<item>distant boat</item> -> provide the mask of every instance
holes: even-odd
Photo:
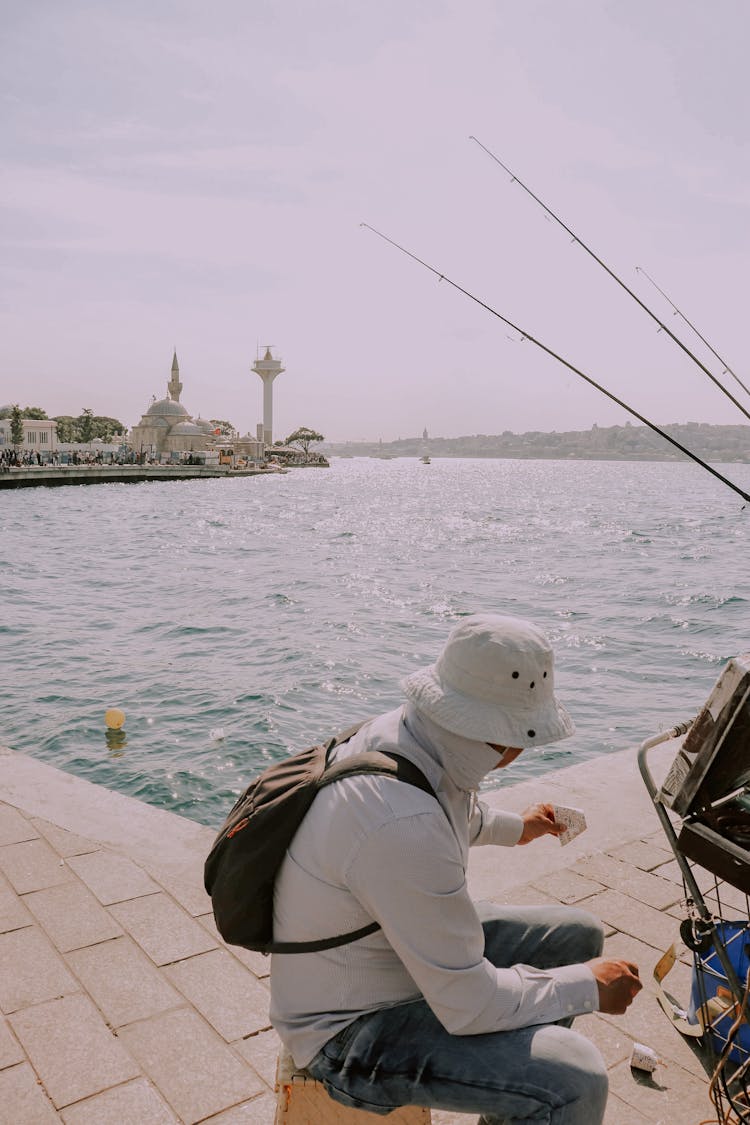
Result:
[[[423,464],[427,464],[427,465],[431,464],[431,459],[428,453],[423,453],[420,458],[420,460]]]

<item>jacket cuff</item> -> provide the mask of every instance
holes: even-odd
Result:
[[[571,1016],[599,1011],[599,999],[598,986],[592,971],[587,965],[581,963],[572,965],[557,967],[548,971],[555,977],[559,993],[563,1016]]]

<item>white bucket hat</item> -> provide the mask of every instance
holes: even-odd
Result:
[[[401,685],[407,697],[433,721],[447,730],[471,739],[512,747],[540,746],[568,737],[575,732],[573,721],[554,693],[553,651],[543,632],[533,624],[517,617],[478,613],[465,619],[451,631],[442,652],[435,663],[408,676]]]

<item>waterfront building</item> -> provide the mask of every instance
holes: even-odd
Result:
[[[204,451],[216,442],[214,428],[209,421],[200,417],[193,418],[180,400],[183,384],[180,379],[179,367],[175,349],[165,398],[154,398],[137,425],[131,430],[129,444],[136,453],[144,453],[160,458],[165,455]]]
[[[263,401],[263,438],[266,448],[270,448],[273,443],[273,383],[277,376],[285,370],[280,360],[273,358],[270,347],[267,347],[263,359],[257,359],[251,370],[261,377],[264,386]]]
[[[18,453],[48,453],[58,450],[57,429],[57,422],[52,419],[22,419],[24,435],[22,445],[18,446]],[[0,450],[13,448],[11,424],[11,417],[0,418]],[[10,406],[4,409],[10,410]]]

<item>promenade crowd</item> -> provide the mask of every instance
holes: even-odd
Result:
[[[50,466],[56,467],[69,465],[77,466],[127,465],[160,464],[159,460],[152,457],[145,453],[138,453],[131,451],[116,453],[97,451],[30,451],[19,452],[13,447],[0,450],[0,472],[6,472],[13,468],[20,468]],[[198,460],[192,454],[181,459],[181,464],[198,464]]]

